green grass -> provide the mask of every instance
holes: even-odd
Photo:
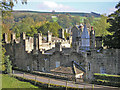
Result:
[[[31,84],[32,83],[20,81],[16,79],[13,77],[6,75],[3,74],[2,77],[2,88],[38,88],[38,87]]]
[[[120,77],[120,75],[114,75],[106,74],[94,73],[94,75],[96,75],[107,76],[119,77]]]

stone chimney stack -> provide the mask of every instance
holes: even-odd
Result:
[[[91,49],[95,49],[95,32],[93,28],[93,26],[91,27],[90,36],[90,47]]]
[[[50,43],[52,42],[52,33],[48,31],[47,42]]]
[[[62,47],[61,42],[56,42],[55,45],[55,51],[60,51],[58,52],[62,51]]]

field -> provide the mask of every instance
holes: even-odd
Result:
[[[38,87],[31,84],[32,83],[20,81],[14,78],[7,75],[2,75],[2,88],[38,88]]]

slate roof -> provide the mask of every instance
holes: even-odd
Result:
[[[74,74],[72,68],[73,67],[68,67],[60,66],[56,68],[51,70],[51,72],[59,73],[66,74]],[[77,68],[76,69],[77,74],[83,73],[85,73]]]

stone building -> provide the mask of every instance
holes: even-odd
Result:
[[[69,67],[74,66],[72,62],[76,62],[76,65],[82,67],[78,69],[80,70],[84,70],[84,78],[88,79],[92,79],[94,73],[101,73],[116,74],[120,74],[120,50],[118,49],[101,49],[102,47],[102,38],[100,37],[96,37],[95,39],[95,33],[92,27],[91,28],[90,32],[86,31],[87,26],[83,26],[86,28],[78,27],[81,28],[81,31],[78,31],[77,30],[72,31],[72,36],[73,40],[72,44],[74,43],[73,47],[71,49],[70,45],[70,41],[69,40],[65,40],[60,38],[52,37],[52,33],[48,32],[47,41],[43,40],[42,34],[37,34],[33,36],[35,37],[26,37],[25,33],[22,33],[20,37],[21,38],[16,38],[14,33],[11,34],[11,40],[9,43],[7,39],[7,34],[4,34],[3,37],[3,41],[5,44],[6,52],[7,50],[6,55],[10,55],[10,59],[12,62],[13,66],[17,67],[21,69],[34,71],[51,72],[53,69],[61,67]],[[86,38],[80,38],[83,37],[81,32],[86,33],[84,34],[88,36],[83,36]],[[86,42],[82,44],[81,43],[80,41],[84,42],[85,41],[81,39],[86,39]],[[81,49],[82,48],[86,51],[82,51]],[[73,28],[79,28],[75,26],[74,26]],[[81,46],[85,46],[84,48]],[[76,32],[80,32],[81,33],[78,33]],[[75,34],[75,38],[74,36]],[[87,43],[87,47],[86,45]],[[89,47],[89,51],[88,49]]]
[[[95,31],[94,31],[92,26],[90,31],[89,27],[88,29],[86,25],[83,26],[81,23],[80,25],[76,25],[72,27],[74,28],[71,28],[72,34],[72,44],[73,46],[77,45],[78,47],[77,46],[78,52],[81,51],[89,51],[91,47],[91,49],[92,49],[96,48],[94,47],[95,45]]]

